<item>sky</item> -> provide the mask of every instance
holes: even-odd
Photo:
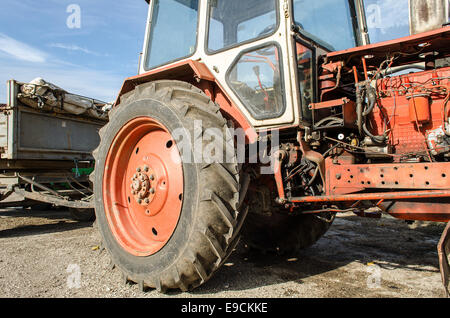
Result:
[[[0,0],[0,103],[6,102],[6,81],[10,79],[27,82],[40,77],[61,87],[70,92],[102,100],[108,102],[114,100],[125,78],[136,75],[138,71],[139,54],[142,50],[145,31],[148,4],[143,0],[109,1],[103,0]]]

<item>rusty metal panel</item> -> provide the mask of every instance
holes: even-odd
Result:
[[[381,208],[392,216],[400,219],[409,220],[434,221],[435,222],[448,222],[450,219],[450,203],[448,198],[440,198],[439,200],[431,199],[413,200],[415,199],[404,201],[385,201],[378,206]]]
[[[449,13],[448,12],[448,0],[409,0],[410,10],[410,33],[411,35],[420,33],[440,28],[444,24],[448,22]]]
[[[327,186],[328,194],[342,194],[355,192],[370,188],[391,189],[450,189],[450,163],[412,163],[410,164],[376,164],[372,165],[368,164],[362,165],[329,165],[327,168]]]
[[[98,145],[100,141],[98,131],[104,124],[96,121],[76,117],[72,115],[68,115],[47,113],[28,107],[21,105],[17,100],[17,83],[14,81],[8,81],[8,96],[7,105],[0,117],[0,149],[1,159],[14,160],[66,160],[70,161],[79,160],[93,160],[92,152]]]
[[[19,107],[18,111],[17,142],[17,159],[48,159],[56,160],[93,159],[91,153],[98,145],[100,141],[98,131],[102,125],[60,116],[48,115]]]

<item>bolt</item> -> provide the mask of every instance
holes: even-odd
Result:
[[[341,174],[336,174],[336,179],[339,180],[341,179]]]
[[[136,170],[137,172],[141,172],[141,168],[139,166]]]
[[[147,204],[150,202],[148,198],[147,198],[143,201]]]
[[[144,171],[147,172],[149,171],[149,168],[146,164],[144,167]]]
[[[155,189],[153,188],[151,188],[150,191],[151,194],[154,194],[155,193]]]
[[[142,200],[140,199],[139,198],[137,202],[140,204],[142,203]]]
[[[149,177],[151,181],[152,179],[152,182],[155,178],[153,174],[152,173]]]

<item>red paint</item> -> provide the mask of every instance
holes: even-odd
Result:
[[[126,252],[136,256],[147,256],[155,254],[167,243],[175,230],[181,213],[184,181],[181,160],[177,146],[170,133],[165,126],[155,120],[148,117],[139,117],[129,122],[117,133],[106,158],[103,182],[103,199],[106,216],[110,229],[116,240]],[[139,184],[136,180],[145,175]]]
[[[369,119],[371,130],[374,135],[382,135],[385,129],[390,129],[390,142],[397,155],[421,152],[427,152],[426,139],[427,131],[433,130],[442,126],[444,118],[448,117],[449,107],[445,115],[443,114],[444,106],[450,86],[450,66],[436,70],[420,72],[378,80],[377,85],[377,89],[379,97],[378,104],[382,109],[375,107],[373,112]],[[436,73],[441,80],[435,80]],[[420,96],[428,93],[429,97],[424,96]],[[401,158],[398,155],[396,159]],[[415,95],[414,99],[410,98]]]
[[[131,91],[137,86],[144,83],[160,80],[178,80],[187,82],[200,88],[214,101],[220,106],[224,116],[234,122],[236,127],[242,128],[245,132],[247,141],[250,143],[256,142],[258,136],[254,128],[240,110],[226,94],[224,90],[218,82],[215,77],[209,70],[204,63],[192,60],[183,60],[183,61],[159,68],[155,69],[143,74],[128,78],[123,84],[116,101],[115,105],[119,105],[121,96],[126,93]],[[209,83],[204,85],[204,82]]]
[[[421,124],[429,122],[431,119],[429,99],[429,95],[425,94],[414,94],[409,97],[409,111],[410,121],[414,123],[418,122]]]
[[[414,35],[378,43],[352,48],[345,50],[328,53],[327,58],[333,61],[340,60],[344,60],[350,57],[360,58],[366,55],[374,55],[384,59],[387,52],[405,52],[407,48],[426,42],[428,43],[427,48],[428,50],[443,51],[442,49],[446,48],[449,41],[450,25],[442,28]],[[434,43],[434,40],[438,40],[439,43]]]

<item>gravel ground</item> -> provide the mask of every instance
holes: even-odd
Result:
[[[313,246],[288,258],[269,255],[253,254],[240,245],[225,264],[210,281],[191,293],[174,292],[164,295],[152,290],[142,293],[135,284],[123,284],[120,271],[111,268],[108,253],[99,248],[101,240],[94,224],[71,221],[68,211],[35,211],[27,209],[0,209],[0,297],[105,297],[109,298],[120,297],[190,297],[229,298],[330,297],[334,298],[377,297],[397,298],[402,297],[445,297],[440,277],[436,246],[445,224],[422,222],[417,222],[412,225],[387,217],[380,219],[367,219],[348,214],[340,215],[326,235]]]

